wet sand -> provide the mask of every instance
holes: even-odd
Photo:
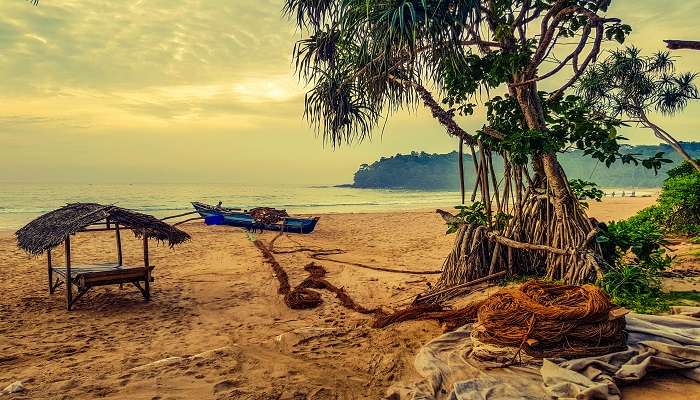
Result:
[[[277,280],[246,232],[226,227],[207,227],[198,222],[183,225],[194,239],[178,248],[152,246],[151,259],[155,266],[151,302],[145,303],[135,287],[105,287],[92,290],[79,301],[72,312],[66,312],[64,290],[60,287],[52,297],[48,295],[45,257],[31,258],[17,248],[11,232],[0,232],[0,264],[3,268],[0,293],[0,389],[19,379],[29,391],[12,398],[53,399],[381,399],[389,384],[412,376],[413,356],[422,344],[442,333],[438,323],[427,321],[401,323],[378,331],[369,327],[372,318],[343,308],[335,297],[322,290],[323,304],[312,310],[289,310],[277,292]],[[327,256],[336,260],[387,268],[426,271],[439,269],[453,242],[439,216],[430,211],[323,215],[313,235],[282,237],[275,243],[279,250],[292,250],[300,246],[343,250],[342,254]],[[403,274],[372,270],[334,261],[319,261],[328,271],[327,279],[366,307],[396,308],[419,293],[438,275]],[[675,375],[647,381],[642,387],[628,389],[629,398],[685,399],[700,391],[696,383]],[[73,243],[73,263],[114,260],[114,241],[109,233],[78,234]],[[655,201],[651,198],[624,198],[591,204],[590,214],[601,220],[625,218]],[[311,260],[307,251],[277,255],[293,286],[309,275],[302,267]],[[124,233],[125,263],[139,265],[141,257],[140,241]],[[264,233],[256,236],[267,243],[276,234]],[[54,258],[61,261],[61,250],[54,253]]]

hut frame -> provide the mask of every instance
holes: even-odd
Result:
[[[70,311],[75,303],[92,288],[97,286],[133,284],[141,293],[146,301],[150,301],[150,286],[154,279],[152,275],[153,266],[149,260],[149,238],[168,242],[171,247],[191,238],[186,233],[151,216],[112,206],[104,206],[92,203],[75,203],[39,217],[16,233],[19,247],[32,254],[47,253],[47,268],[49,295],[53,294],[57,288],[65,283],[67,308]],[[117,257],[116,263],[85,265],[73,265],[71,258],[71,236],[81,232],[114,231]],[[143,266],[125,266],[123,260],[121,233],[123,229],[130,229],[143,242]],[[65,260],[63,267],[56,265],[52,255],[52,249],[63,244]],[[73,291],[74,285],[76,289],[75,297]]]
[[[51,295],[62,284],[66,284],[66,297],[68,311],[88,291],[93,287],[118,284],[121,288],[123,284],[133,284],[141,293],[146,301],[150,301],[150,284],[154,279],[151,273],[155,266],[149,264],[149,255],[148,236],[142,233],[143,249],[143,267],[128,267],[123,264],[123,256],[120,223],[111,223],[106,217],[104,220],[90,225],[91,228],[82,229],[78,232],[114,231],[117,251],[117,264],[72,265],[71,256],[71,240],[69,235],[64,241],[65,265],[61,267],[52,265],[51,249],[47,249],[47,258],[49,289]],[[73,297],[73,286],[77,288],[77,293]],[[53,280],[53,273],[59,276]],[[104,224],[105,228],[97,228]],[[130,229],[127,225],[122,228]]]

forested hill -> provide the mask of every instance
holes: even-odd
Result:
[[[423,152],[415,152],[382,158],[371,164],[362,164],[354,176],[352,187],[363,188],[397,188],[427,190],[457,190],[459,186],[457,165],[458,155],[456,151],[446,154],[430,154]],[[639,158],[645,158],[661,151],[665,152],[665,158],[673,160],[674,164],[664,164],[663,170],[657,175],[643,167],[617,162],[609,167],[576,150],[558,156],[570,180],[577,178],[595,182],[601,187],[659,187],[666,176],[665,171],[679,162],[680,156],[667,145],[639,145],[637,146],[625,146],[622,152],[640,154]],[[468,188],[474,184],[472,155],[465,155],[465,180]],[[700,157],[700,142],[684,142],[683,147],[694,157]],[[496,169],[502,169],[502,162],[493,158]]]

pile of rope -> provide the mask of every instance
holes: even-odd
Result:
[[[274,208],[266,207],[257,207],[249,210],[249,214],[254,218],[257,223],[264,224],[273,224],[278,222],[289,216],[286,210],[278,210]]]
[[[322,266],[312,262],[303,267],[310,274],[297,286],[291,289],[288,276],[286,272],[275,258],[271,250],[263,244],[259,239],[253,242],[262,253],[267,263],[270,264],[279,283],[278,293],[284,295],[284,301],[287,306],[292,309],[310,309],[319,306],[323,301],[319,293],[310,289],[324,289],[334,293],[344,307],[363,314],[374,314],[383,315],[383,311],[379,308],[367,308],[357,303],[347,294],[343,288],[339,288],[324,279],[327,272]]]
[[[600,289],[592,285],[575,286],[555,284],[532,280],[514,288],[504,288],[488,298],[476,309],[476,322],[483,329],[476,329],[474,337],[481,342],[508,347],[516,347],[534,358],[555,357],[574,358],[606,354],[624,349],[626,345],[625,322],[624,313],[611,302],[609,297]]]
[[[439,306],[419,304],[375,320],[373,327],[381,328],[396,322],[414,319],[429,319],[441,321],[451,330],[470,322],[475,322],[472,331],[473,342],[513,349],[516,357],[521,351],[534,358],[556,357],[575,358],[600,355],[622,350],[626,347],[624,310],[614,305],[603,291],[593,285],[573,286],[556,284],[533,280],[516,287],[503,288],[486,299],[456,310],[443,310]]]

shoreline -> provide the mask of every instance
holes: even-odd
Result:
[[[655,194],[650,196],[622,197],[604,197],[602,202],[588,201],[589,207],[589,215],[594,217],[603,222],[628,218],[641,209],[651,205],[656,201],[659,196]],[[325,211],[314,213],[305,212],[297,213],[290,213],[291,215],[306,216],[344,215],[389,214],[414,213],[434,212],[438,208],[448,211],[454,211],[455,204],[441,204],[437,202],[433,205],[413,208],[383,208],[379,209],[351,211],[347,210],[337,211]],[[31,218],[27,218],[22,225],[11,227],[4,227],[0,226],[0,233],[14,232],[40,214],[38,213],[25,213],[32,215]],[[623,206],[624,204],[625,208],[618,209],[614,211],[604,209],[608,206]],[[165,213],[150,211],[141,211],[147,213],[154,213],[156,216],[163,217],[168,215],[159,215]],[[192,210],[191,208],[184,208],[178,211],[183,211]],[[171,210],[176,214],[177,210]],[[634,209],[634,213],[629,211]],[[616,211],[618,215],[613,215]]]

